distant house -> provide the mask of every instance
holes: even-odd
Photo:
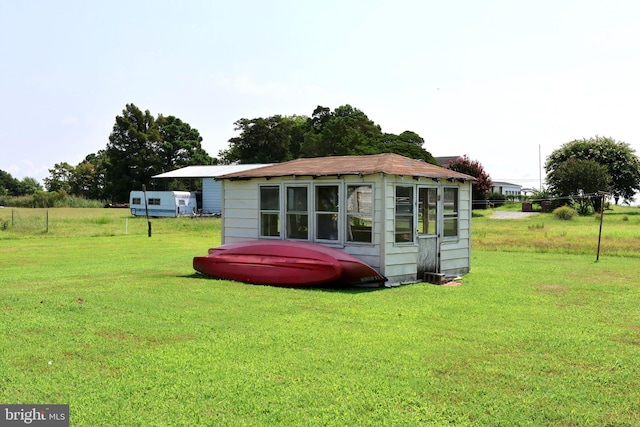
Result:
[[[221,175],[267,166],[263,164],[245,164],[243,165],[223,165],[209,166],[205,165],[189,166],[153,176],[154,179],[202,179],[202,191],[195,194],[197,202],[197,211],[207,213],[220,213],[222,210],[222,187],[221,182],[216,179]]]
[[[435,157],[435,160],[444,168],[448,168],[450,164],[450,163],[462,158],[462,156],[445,156],[443,157]]]
[[[470,271],[471,205],[471,184],[476,178],[430,164],[394,154],[381,154],[365,156],[343,156],[301,159],[218,176],[222,182],[223,244],[256,239],[274,239],[306,241],[338,248],[365,261],[389,279],[388,285],[420,281],[425,277],[459,276]]]
[[[521,195],[522,191],[522,186],[515,184],[504,182],[494,181],[490,191],[492,193],[497,193],[508,196],[517,196]]]

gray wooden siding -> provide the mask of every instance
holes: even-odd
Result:
[[[459,199],[459,232],[458,239],[453,241],[443,240],[441,247],[441,272],[450,275],[459,275],[464,274],[470,271],[471,219],[471,182],[460,184]]]

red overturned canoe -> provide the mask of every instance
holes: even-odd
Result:
[[[333,284],[334,285],[363,285],[384,283],[387,279],[367,264],[356,258],[342,251],[328,247],[311,243],[276,240],[254,240],[228,244],[209,249],[208,256],[196,256],[193,260],[193,266],[196,271],[210,276],[249,283],[291,287]]]

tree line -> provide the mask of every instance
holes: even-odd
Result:
[[[111,202],[126,202],[131,189],[140,188],[142,184],[149,184],[153,175],[190,165],[215,164],[216,160],[207,154],[201,145],[202,138],[197,130],[177,117],[159,115],[155,118],[148,110],[143,111],[133,104],[127,104],[121,115],[117,115],[105,149],[89,154],[80,163],[74,166],[66,162],[57,163],[49,170],[50,176],[44,179],[44,187],[49,192]],[[29,185],[17,185],[15,179],[5,172],[0,171],[0,195],[18,196],[33,194],[43,189],[34,179],[25,179]]]
[[[424,148],[425,141],[419,134],[408,130],[398,134],[386,133],[362,111],[347,104],[333,109],[318,105],[310,116],[299,115],[287,116],[278,115],[250,119],[242,118],[233,123],[237,135],[228,140],[228,147],[220,151],[217,158],[209,155],[202,147],[202,138],[197,130],[175,116],[152,115],[148,110],[143,111],[133,104],[127,104],[121,114],[117,116],[105,148],[87,156],[75,166],[65,162],[56,163],[44,180],[44,186],[48,192],[116,203],[127,202],[130,190],[150,185],[154,175],[191,165],[274,163],[305,157],[376,154],[390,152],[438,165],[431,153]],[[610,193],[616,201],[630,202],[640,187],[640,162],[629,144],[609,138],[596,137],[589,139],[575,140],[563,145],[549,156],[545,165],[548,188],[541,192],[547,197],[563,197],[579,204],[583,212],[589,209],[591,199],[571,198],[576,195],[605,191]],[[447,166],[451,169],[477,177],[473,190],[473,201],[486,200],[492,184],[491,178],[478,161],[464,155]],[[30,194],[43,190],[33,177],[20,181],[0,170],[0,196]]]
[[[398,135],[385,133],[361,111],[348,105],[339,107],[332,111],[328,108],[318,106],[310,117],[277,115],[265,118],[239,119],[233,124],[240,135],[230,138],[228,148],[220,151],[218,158],[210,156],[201,146],[202,138],[197,130],[177,117],[159,115],[155,118],[148,110],[143,111],[133,104],[127,104],[121,115],[117,115],[105,149],[87,155],[84,160],[75,166],[65,162],[57,163],[49,170],[50,176],[44,179],[44,185],[47,191],[118,203],[128,201],[130,191],[150,184],[154,175],[191,165],[270,163],[281,162],[301,157],[315,157],[339,155],[372,154],[391,152],[437,164],[432,155],[423,148],[424,139],[414,132],[406,131]],[[14,190],[9,194],[17,195]]]
[[[349,105],[336,107],[332,112],[328,107],[318,106],[310,116],[285,116],[277,115],[265,118],[248,119],[244,118],[234,122],[235,129],[240,135],[229,140],[229,148],[220,152],[220,162],[225,163],[270,163],[281,162],[300,158],[332,156],[376,154],[391,152],[435,164],[437,160],[423,147],[425,140],[413,131],[405,131],[398,135],[382,132],[381,127],[368,118],[364,112]]]

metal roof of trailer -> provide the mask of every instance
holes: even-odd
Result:
[[[202,165],[188,166],[178,169],[153,176],[152,178],[167,178],[171,179],[190,178],[216,178],[222,175],[239,172],[271,165],[269,164],[239,164],[235,165]]]

